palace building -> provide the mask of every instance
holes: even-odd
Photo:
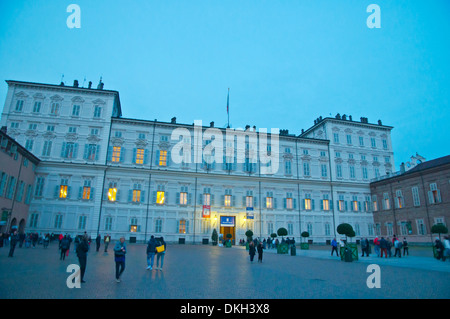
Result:
[[[358,237],[374,237],[376,229],[373,216],[370,188],[371,179],[391,173],[395,167],[391,141],[391,126],[369,123],[367,117],[356,121],[346,115],[316,119],[313,126],[298,135],[282,130],[265,134],[248,125],[245,129],[232,131],[236,136],[230,138],[227,129],[215,127],[212,121],[209,126],[177,123],[174,117],[169,122],[123,118],[118,91],[104,89],[102,81],[96,88],[79,87],[76,81],[73,86],[44,84],[18,81],[6,81],[8,90],[0,124],[7,127],[8,134],[39,159],[25,231],[78,234],[86,232],[92,236],[110,234],[113,239],[123,236],[132,241],[148,240],[150,235],[163,236],[167,242],[202,243],[205,238],[210,240],[213,228],[225,237],[229,232],[234,240],[244,239],[246,230],[251,229],[257,237],[267,237],[282,227],[288,229],[288,237],[294,237],[299,243],[301,232],[308,231],[312,241],[324,243],[338,236],[335,229],[341,222],[351,223]],[[198,156],[198,149],[205,150],[213,144],[217,147],[208,155]],[[260,161],[262,154],[278,156],[267,162]],[[189,147],[174,153],[174,147],[182,142]],[[186,132],[184,136],[173,139],[174,131]],[[243,157],[238,161],[238,150]],[[214,155],[222,153],[223,159]],[[223,151],[219,150],[217,145],[222,145]],[[209,160],[212,153],[215,161]]]

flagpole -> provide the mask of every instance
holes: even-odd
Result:
[[[227,103],[227,107],[228,123],[227,128],[230,128],[229,121],[229,88],[228,88]]]

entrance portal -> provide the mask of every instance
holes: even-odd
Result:
[[[231,240],[232,244],[235,244],[235,216],[220,216],[220,233],[223,234],[223,239],[225,240],[229,239],[225,236],[227,236],[227,234],[231,234]]]

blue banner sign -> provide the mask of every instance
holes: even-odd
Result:
[[[221,216],[220,219],[220,226],[225,227],[234,227],[235,225],[235,217],[233,216]]]

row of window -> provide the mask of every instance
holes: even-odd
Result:
[[[429,183],[429,190],[427,190],[428,200],[428,204],[438,204],[442,202],[441,195],[436,183]],[[395,196],[393,200],[396,209],[400,209],[406,207],[403,193],[401,189],[395,190]],[[411,189],[412,203],[414,207],[420,207],[421,205],[419,190],[419,186],[412,186]],[[389,193],[385,192],[381,201],[383,210],[387,210],[391,209],[391,203]],[[379,211],[377,195],[372,195],[372,199],[373,211]]]
[[[20,202],[24,201],[25,204],[30,204],[32,192],[32,185],[30,184],[27,185],[24,181],[20,181],[17,184],[17,179],[13,176],[9,176],[4,172],[0,172],[0,197],[4,197],[8,199],[13,199],[16,189],[18,186],[15,200],[16,202]]]
[[[346,144],[350,146],[351,145],[353,145],[353,138],[351,134],[347,134],[345,135],[346,139]],[[336,144],[340,144],[340,134],[338,133],[333,133],[333,142]],[[362,147],[366,146],[365,143],[365,139],[363,136],[359,136],[358,139],[358,145]],[[370,139],[370,146],[373,148],[377,148],[376,138],[372,137]],[[382,146],[384,150],[388,150],[388,144],[386,139],[382,139]]]
[[[57,102],[52,102],[50,105],[50,110],[49,114],[56,116],[60,114],[61,108],[61,103]],[[81,108],[81,104],[72,104],[71,116],[76,117],[80,117]],[[42,113],[42,101],[35,101],[33,105],[32,114],[38,114]],[[94,105],[93,112],[93,118],[101,118],[102,111],[102,107],[99,105]],[[24,100],[17,100],[15,107],[15,112],[23,112]]]

